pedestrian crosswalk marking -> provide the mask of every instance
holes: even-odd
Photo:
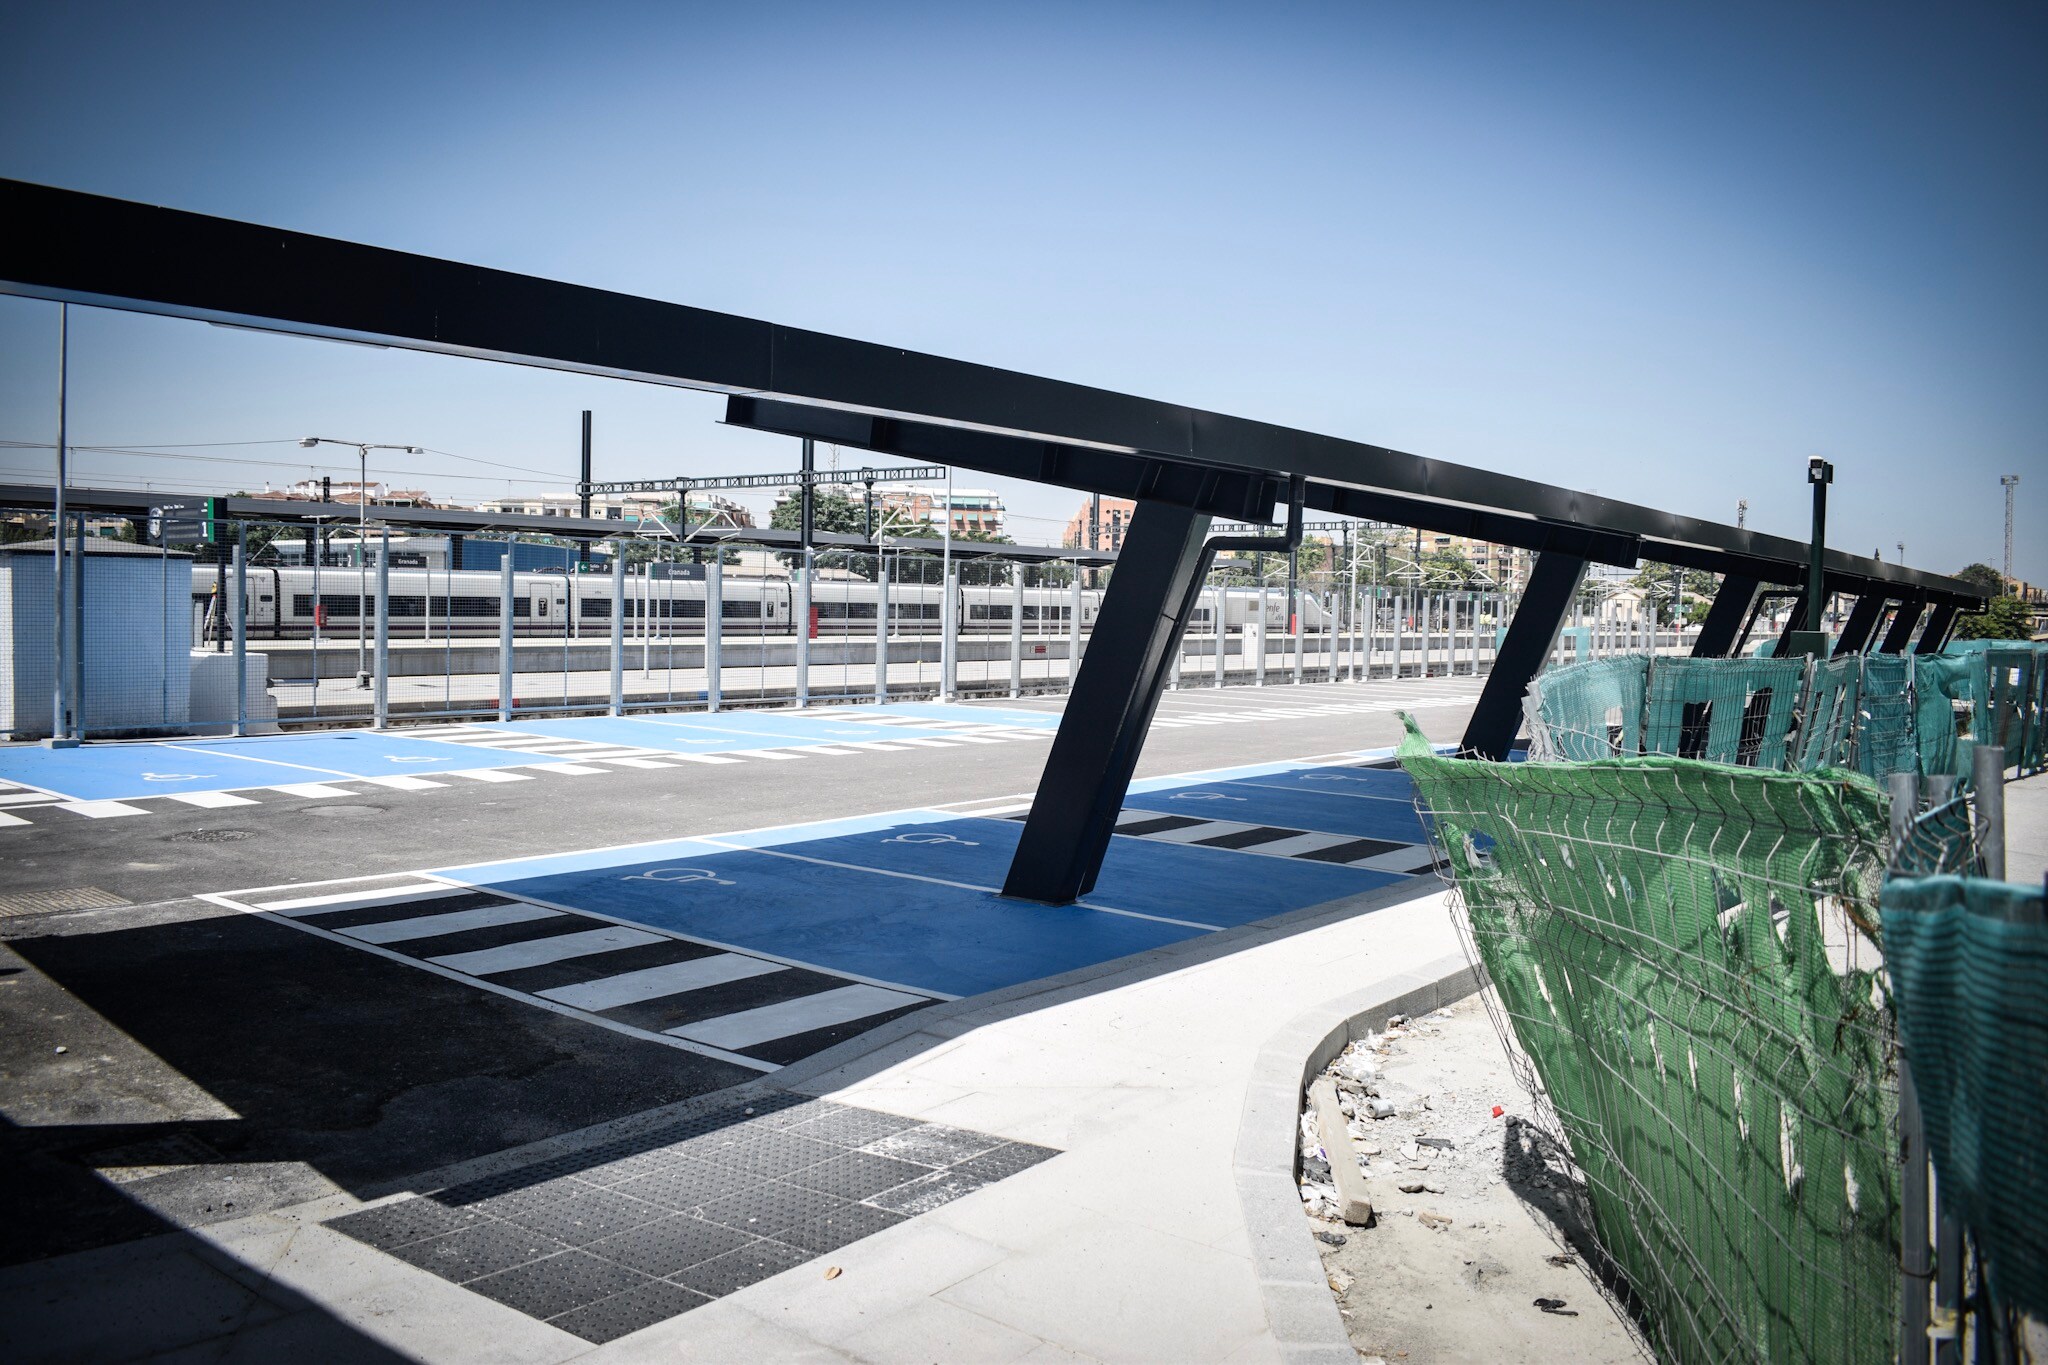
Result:
[[[269,914],[282,924],[505,997],[625,1034],[764,1072],[777,1071],[788,1059],[788,1038],[952,998],[718,944],[569,907],[543,904],[422,874],[359,879],[354,887],[296,895],[286,886],[204,896],[211,902],[253,914]],[[762,986],[724,1012],[658,1030],[635,1020],[687,1017],[697,999],[725,1001],[752,980]],[[776,1062],[749,1055],[750,1050],[778,1047]],[[460,946],[465,933],[483,939],[472,948]],[[432,956],[415,955],[414,944],[435,949]]]
[[[633,972],[596,981],[536,992],[544,998],[594,1011],[643,1002],[690,991],[789,970],[782,964],[732,953],[721,954]]]
[[[735,1050],[924,1003],[923,996],[858,984],[669,1029],[668,1034]]]

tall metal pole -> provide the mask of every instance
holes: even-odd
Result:
[[[815,449],[813,440],[806,438],[801,443],[801,478],[799,491],[800,513],[800,548],[808,551],[814,542],[814,509]]]
[[[366,609],[368,597],[366,528],[367,524],[367,445],[359,445],[359,509],[357,551],[359,573],[358,632],[358,667],[355,684],[359,688],[367,688],[370,684],[367,663],[367,632]]]
[[[2013,577],[2012,554],[2014,520],[2015,488],[2021,477],[2015,474],[2002,476],[2000,480],[2005,496],[2004,548],[2002,569],[2004,579],[2009,583]]]
[[[67,624],[67,568],[64,545],[68,472],[68,304],[59,303],[56,459],[52,532],[53,556],[53,709],[49,747],[71,747],[79,743],[72,729],[67,686],[70,653]],[[83,562],[78,566],[82,577]]]
[[[591,515],[591,498],[589,487],[592,477],[592,410],[583,410],[581,416],[581,478],[579,488],[581,518],[587,521]],[[586,565],[590,562],[590,542],[586,539],[580,542],[579,562]]]
[[[499,637],[500,642],[498,716],[499,721],[509,721],[513,717],[516,655],[514,606],[515,568],[514,550],[516,542],[508,540],[505,544],[500,570],[500,604]]]
[[[376,580],[373,715],[373,728],[381,730],[388,726],[390,611],[389,569],[389,527],[381,530],[378,569]]]
[[[247,541],[245,523],[238,526],[232,561],[233,583],[230,594],[222,600],[232,613],[233,661],[235,680],[235,712],[231,732],[238,737],[246,734],[247,714],[247,689],[246,622],[248,595],[246,587]]]

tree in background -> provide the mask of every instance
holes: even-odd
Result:
[[[1975,562],[1953,575],[1976,588],[1987,598],[1995,598],[2006,594],[2006,584],[1999,570],[1981,562]]]
[[[1958,616],[1954,632],[1957,639],[2031,640],[2033,633],[2032,614],[2026,603],[2014,596],[1998,596],[1991,600],[1985,612]]]
[[[1958,616],[1953,635],[1959,639],[2032,639],[2032,617],[2027,605],[2018,598],[2007,594],[2007,584],[2000,571],[1979,561],[1969,565],[1954,575],[1978,590],[1990,599],[1985,612]]]
[[[1630,587],[1644,593],[1647,602],[1662,620],[1670,620],[1674,577],[1681,572],[1672,564],[1650,561],[1642,564],[1638,572],[1629,582]],[[1704,620],[1719,585],[1719,579],[1709,571],[1683,570],[1681,585],[1684,601],[1684,621],[1695,626]]]

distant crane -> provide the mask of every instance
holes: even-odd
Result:
[[[2003,578],[2010,583],[2013,575],[2012,558],[2015,488],[2021,477],[2013,474],[2000,477],[2005,494],[2005,510]]]
[[[1746,516],[1749,506],[1748,499],[1739,499],[1737,505],[1737,518],[1736,525],[1738,529],[1744,529],[1746,525]]]
[[[1902,565],[1905,563],[1906,553],[1905,544],[1901,541],[1896,544],[1897,553],[1898,557],[1897,562]]]

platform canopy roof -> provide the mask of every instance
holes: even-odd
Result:
[[[1646,557],[1776,583],[1798,582],[1807,556],[1805,543],[1351,440],[933,355],[569,283],[12,180],[0,180],[0,214],[11,240],[0,266],[0,292],[665,384],[729,394],[728,422],[1266,524],[1276,520],[1291,476],[1305,479],[1309,507],[1627,564]],[[1973,609],[1984,600],[1970,583],[1838,551],[1826,553],[1828,584],[1841,591]]]

